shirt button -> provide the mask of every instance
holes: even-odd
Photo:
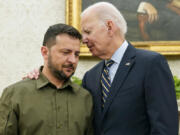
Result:
[[[57,128],[61,128],[63,125],[62,124],[58,124],[57,127]]]

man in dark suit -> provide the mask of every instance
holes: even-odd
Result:
[[[170,69],[164,57],[158,53],[134,48],[129,42],[125,40],[125,35],[127,31],[127,25],[125,19],[121,14],[112,4],[105,2],[99,2],[85,9],[81,15],[81,25],[83,37],[83,42],[86,44],[93,55],[98,57],[103,60],[85,73],[83,80],[83,87],[90,91],[93,97],[94,103],[94,115],[95,113],[94,121],[95,135],[178,135],[178,112],[173,79]]]

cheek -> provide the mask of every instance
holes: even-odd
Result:
[[[97,32],[92,32],[89,36],[88,38],[90,38],[88,39],[94,42],[96,42],[100,37],[101,39],[101,35],[102,33]]]
[[[78,60],[77,59],[77,63],[74,64],[74,65],[75,70],[78,64]]]
[[[98,44],[103,44],[104,42],[105,41],[106,41],[107,36],[103,33],[100,33],[96,34],[92,40]]]
[[[63,60],[59,58],[60,59],[56,59],[54,62],[59,69],[62,69],[62,66],[66,64]]]
[[[95,36],[92,35],[88,36],[87,40],[89,41],[87,42],[95,42],[94,37]]]

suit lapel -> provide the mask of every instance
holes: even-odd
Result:
[[[127,76],[129,72],[133,66],[135,61],[135,48],[129,44],[128,48],[127,49],[119,66],[114,79],[111,87],[110,92],[111,92],[107,100],[106,101],[103,111],[102,115],[102,119],[104,118],[105,114],[107,111],[110,105],[118,92],[121,88],[121,87]]]

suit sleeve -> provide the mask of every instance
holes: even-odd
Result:
[[[0,135],[16,135],[18,134],[17,121],[17,116],[13,109],[12,110],[11,95],[12,94],[8,93],[8,89],[5,89],[3,93],[1,98],[0,99]]]
[[[148,72],[145,81],[145,96],[148,118],[149,116],[151,131],[150,130],[151,135],[178,135],[178,113],[176,97],[175,92],[174,83],[172,75],[168,65],[164,57],[160,55],[157,55],[152,61],[149,67],[149,71]]]

